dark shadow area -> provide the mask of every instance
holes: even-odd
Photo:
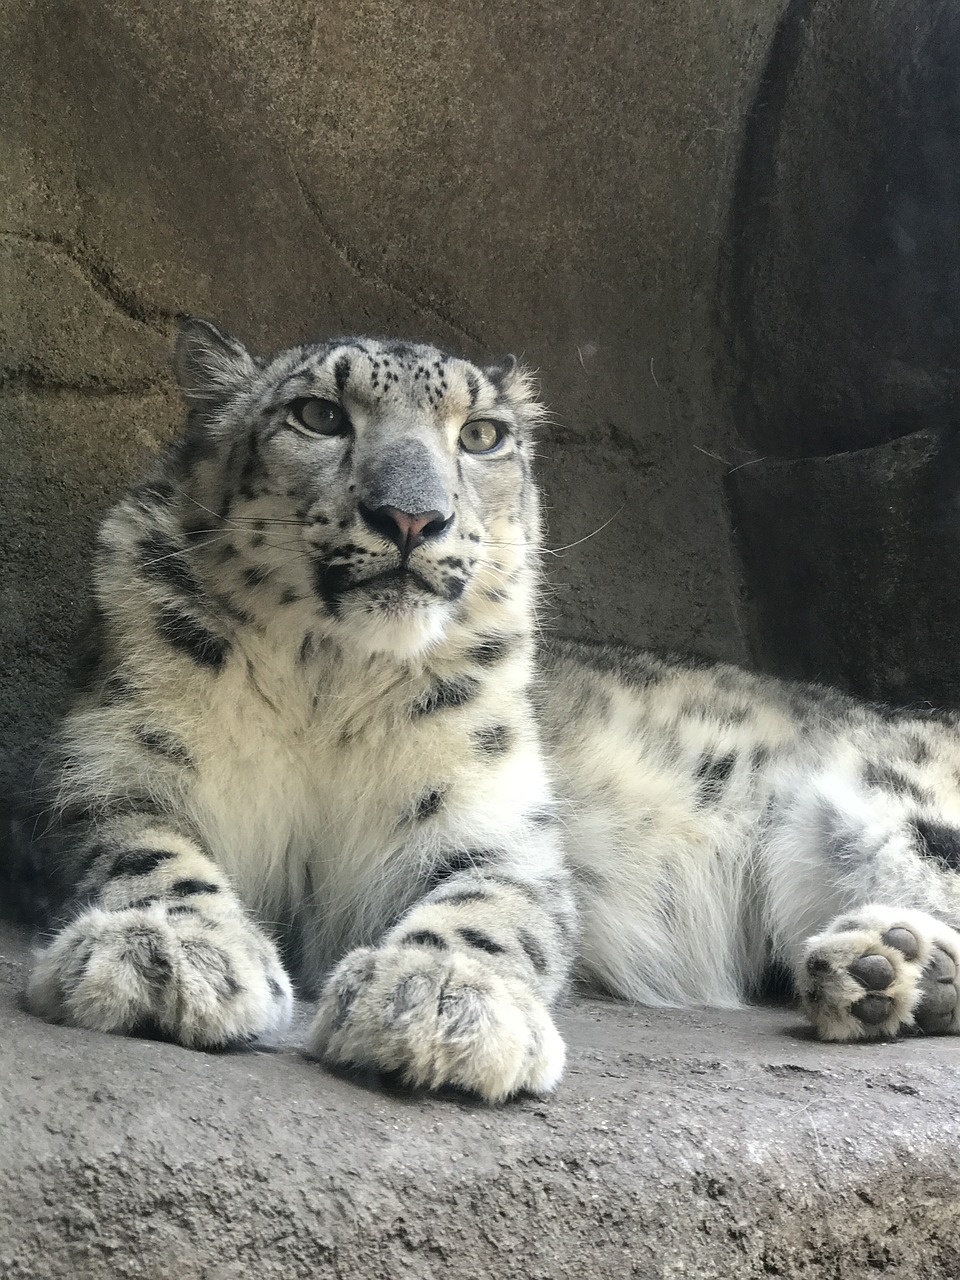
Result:
[[[732,208],[729,247],[731,340],[737,375],[737,413],[740,435],[760,454],[787,457],[825,455],[887,442],[920,428],[954,424],[960,391],[960,10],[950,3],[916,4],[793,0],[781,22],[746,125]]]
[[[322,1063],[322,1071],[374,1095],[385,1095],[395,1103],[421,1106],[426,1099],[437,1100],[458,1105],[461,1110],[487,1112],[498,1109],[498,1104],[490,1104],[477,1095],[460,1087],[449,1085],[434,1089],[413,1086],[405,1081],[401,1072],[381,1070],[372,1066],[356,1065],[333,1066]],[[523,1094],[514,1097],[499,1105],[514,1108],[536,1096]],[[301,1050],[301,1056],[304,1060],[320,1066],[319,1060],[306,1050]]]
[[[737,429],[755,456],[728,475],[727,494],[748,583],[748,635],[756,664],[779,675],[824,681],[871,699],[922,708],[957,705],[960,688],[955,652],[960,613],[954,568],[960,555],[958,406],[960,388],[960,12],[954,5],[839,4],[829,0],[794,0],[783,17],[748,117],[731,212],[725,297]]]

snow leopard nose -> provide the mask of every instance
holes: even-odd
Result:
[[[440,536],[452,522],[454,516],[446,517],[437,510],[414,513],[409,513],[388,505],[372,509],[360,502],[359,509],[361,517],[369,527],[395,544],[405,559],[417,547],[427,540]]]

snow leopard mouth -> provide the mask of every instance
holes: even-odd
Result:
[[[315,583],[317,592],[334,614],[344,599],[352,594],[371,592],[385,603],[395,606],[407,603],[414,605],[419,597],[426,595],[442,601],[453,598],[448,590],[440,590],[418,571],[403,564],[366,576],[358,576],[351,566],[341,563],[327,564],[319,563],[315,569]]]

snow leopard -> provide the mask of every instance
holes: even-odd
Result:
[[[35,841],[56,888],[60,916],[38,953],[25,996],[41,1017],[101,1032],[157,1036],[200,1049],[272,1044],[287,1032],[295,992],[316,1003],[305,1052],[334,1070],[378,1073],[414,1089],[464,1091],[492,1103],[556,1088],[566,1052],[554,1018],[559,997],[579,985],[646,1005],[735,1007],[757,995],[772,970],[785,970],[816,1033],[829,1042],[960,1031],[960,722],[956,713],[898,710],[709,661],[551,636],[539,617],[544,534],[533,460],[545,417],[531,373],[511,357],[487,368],[420,342],[355,338],[301,345],[263,358],[208,321],[183,321],[174,362],[187,413],[183,432],[101,524],[93,563],[93,616],[72,702],[43,768]]]

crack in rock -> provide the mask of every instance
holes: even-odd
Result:
[[[0,239],[39,247],[67,257],[82,273],[93,291],[108,302],[122,315],[133,322],[153,329],[165,337],[169,336],[167,326],[178,318],[178,313],[161,307],[148,304],[118,282],[113,271],[84,250],[58,235],[42,235],[25,232],[0,231]]]
[[[444,325],[462,339],[483,350],[488,344],[465,327],[446,310],[364,268],[348,247],[332,230],[321,206],[306,185],[291,156],[286,154],[296,184],[307,208],[316,222],[323,236],[337,256],[352,273],[365,283],[384,289],[402,299],[412,306],[421,314]]]
[[[72,382],[49,378],[33,368],[0,369],[0,393],[10,391],[24,391],[38,395],[73,394],[90,398],[121,396],[140,396],[163,390],[164,384],[158,379],[144,379],[126,384],[118,384],[92,378],[87,382]]]

